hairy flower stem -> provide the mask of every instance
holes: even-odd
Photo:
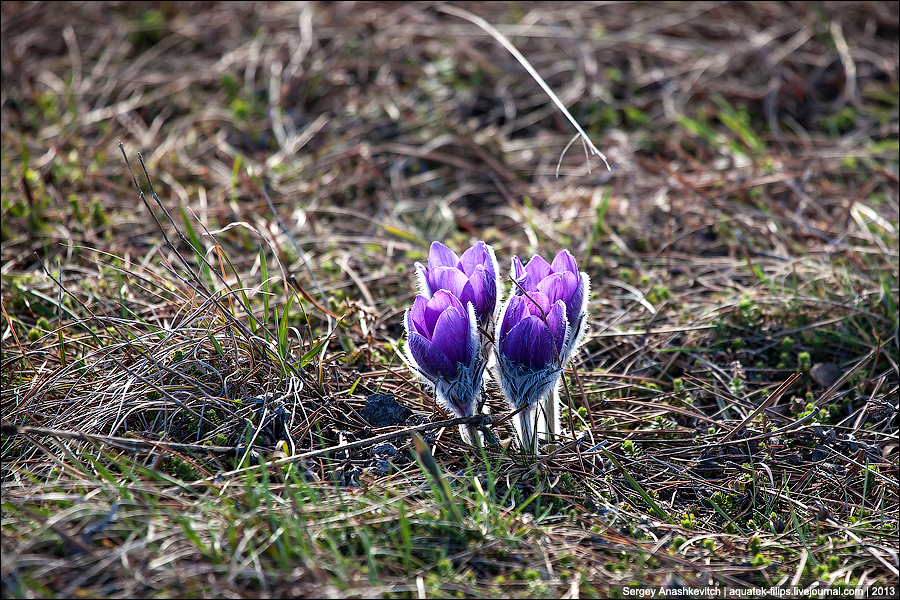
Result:
[[[536,454],[536,433],[533,407],[529,407],[515,415],[513,419],[513,424],[515,429],[521,442],[522,451],[527,454]]]
[[[459,430],[463,441],[468,444],[477,448],[482,446],[481,437],[477,428],[474,424],[459,424]]]
[[[556,440],[561,431],[560,412],[559,379],[551,391],[539,404],[537,408],[537,429],[540,434],[540,439],[552,442]]]

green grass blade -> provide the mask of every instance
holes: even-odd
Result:
[[[658,516],[667,522],[674,525],[675,521],[648,495],[640,485],[611,453],[604,448],[600,448],[611,462],[613,462],[622,472],[629,483]]]

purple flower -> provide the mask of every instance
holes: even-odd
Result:
[[[521,410],[513,421],[524,449],[533,452],[535,448],[535,433],[549,439],[560,432],[558,387],[564,367],[575,353],[585,330],[589,280],[587,275],[578,271],[576,262],[568,251],[562,250],[550,264],[539,256],[533,257],[525,267],[517,256],[512,259],[512,276],[515,282],[509,298],[501,309],[499,331],[495,351],[498,375],[503,392],[513,410]]]
[[[481,241],[464,252],[461,257],[441,243],[434,241],[430,248],[427,269],[418,262],[415,266],[420,281],[421,293],[430,298],[437,290],[445,290],[457,297],[464,306],[468,303],[472,303],[480,326],[487,332],[491,331],[497,308],[497,295],[499,272],[493,250],[490,246]]]
[[[417,296],[411,309],[407,310],[404,320],[407,336],[405,360],[411,369],[427,385],[433,388],[436,400],[442,408],[458,417],[466,417],[475,415],[481,391],[483,374],[486,362],[479,347],[479,337],[473,303],[464,304],[453,294],[448,291],[439,289],[429,298],[422,295]],[[477,442],[477,434],[461,425],[465,439],[471,442]]]
[[[561,299],[552,304],[547,295],[541,292],[532,292],[527,295],[515,295],[511,297],[505,311],[500,331],[500,350],[507,361],[535,370],[544,369],[560,362],[567,332],[566,306]]]
[[[528,453],[535,450],[536,411],[543,400],[553,395],[561,373],[569,329],[565,304],[561,299],[552,303],[546,294],[536,291],[520,295],[512,294],[501,311],[498,339],[495,348],[497,369],[502,390],[513,410],[520,410],[513,421],[523,447]]]
[[[516,283],[512,294],[522,295],[526,293],[537,292],[544,293],[551,302],[561,300],[565,303],[567,319],[569,324],[569,340],[563,353],[567,359],[571,357],[581,342],[586,328],[586,310],[589,291],[589,279],[586,273],[578,271],[576,261],[568,251],[564,249],[558,253],[551,264],[536,254],[524,268],[518,256],[513,258],[512,263],[513,278]]]
[[[470,362],[475,350],[468,342],[471,326],[468,311],[454,295],[440,289],[430,300],[420,295],[416,298],[412,309],[406,312],[406,325],[409,351],[420,370],[432,380],[441,377],[448,379],[455,378],[459,369]]]

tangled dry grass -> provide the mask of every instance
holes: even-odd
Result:
[[[2,583],[4,596],[605,597],[658,589],[843,590],[889,595],[898,585],[898,139],[898,12],[897,3],[456,3],[499,28],[528,59],[610,160],[611,171],[571,143],[573,129],[514,58],[480,28],[429,3],[112,3],[3,3],[2,8],[2,485]],[[565,379],[567,438],[531,459],[500,445],[473,455],[398,360],[402,312],[414,299],[412,265],[436,238],[459,250],[482,238],[504,258],[569,249],[592,276],[591,329],[585,351]],[[499,394],[492,389],[490,429],[504,445],[511,434]],[[381,422],[373,414],[376,399],[401,415]]]

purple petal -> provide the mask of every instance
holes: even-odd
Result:
[[[497,278],[496,271],[489,269],[485,269],[483,276],[482,299],[483,299],[484,315],[486,318],[491,319],[495,313],[495,309],[498,301]]]
[[[431,332],[426,323],[425,310],[429,299],[423,295],[418,295],[415,300],[413,306],[409,311],[407,327],[409,333],[416,332],[426,336],[427,340],[431,338]]]
[[[437,322],[432,339],[434,345],[440,349],[451,365],[462,363],[468,365],[471,356],[468,356],[468,346],[470,326],[467,311],[461,311],[452,306],[441,314]]]
[[[477,299],[472,283],[469,281],[467,281],[462,290],[458,298],[463,306],[471,303],[473,305],[473,309],[476,305]]]
[[[530,276],[532,285],[534,286],[552,272],[550,264],[540,256],[536,255],[532,257],[525,269],[525,270]]]
[[[556,349],[556,353],[561,353],[565,342],[568,322],[567,321],[567,309],[562,300],[558,300],[553,306],[547,315],[546,321]],[[557,354],[552,357],[556,360]]]
[[[528,314],[542,319],[550,310],[553,303],[550,300],[544,293],[537,291],[527,292],[529,293],[523,297]]]
[[[429,270],[440,266],[453,267],[457,267],[459,263],[456,253],[440,242],[434,241],[431,246],[429,253],[428,262]]]
[[[460,302],[454,295],[447,291],[443,290],[438,290],[427,303],[424,308],[424,324],[428,332],[433,334],[437,321],[441,314],[451,306],[455,307],[458,311],[463,312],[464,308]]]
[[[559,252],[554,259],[551,266],[553,272],[558,273],[567,272],[572,274],[577,277],[578,273],[576,261],[569,251],[564,249]]]
[[[469,279],[475,299],[474,303],[476,314],[481,315],[481,308],[485,302],[485,270],[483,266],[477,266],[475,271]]]
[[[533,332],[529,340],[529,355],[526,364],[533,369],[543,369],[557,362],[557,353],[553,348],[554,341],[550,332],[544,323],[534,318],[528,322],[535,324],[531,327]]]
[[[521,261],[517,256],[513,256],[511,269],[512,273],[512,278],[518,285],[514,284],[513,287],[512,294],[517,295],[521,295],[524,290],[530,290],[530,278]]]
[[[459,266],[468,277],[472,276],[478,266],[489,268],[493,271],[493,267],[491,255],[486,244],[482,240],[475,245],[465,251],[460,258],[459,262]]]
[[[506,358],[511,362],[521,364],[533,369],[539,369],[544,368],[555,360],[555,354],[553,348],[554,341],[548,328],[538,317],[530,316],[522,320],[511,329],[506,337],[501,343],[501,350]]]
[[[496,277],[483,266],[478,266],[470,279],[475,300],[474,304],[476,314],[480,321],[485,321],[491,318],[494,313],[497,298]]]
[[[469,278],[459,269],[455,267],[435,267],[429,274],[429,282],[433,290],[445,290],[451,293],[464,302],[461,296],[465,285],[469,282]]]
[[[570,300],[578,284],[578,278],[570,272],[552,273],[537,284],[537,290],[546,294],[550,301],[554,302],[561,299],[566,303]]]
[[[556,353],[551,349],[549,353],[555,361],[560,350],[565,342],[567,325],[566,317],[567,311],[565,303],[561,300],[553,302],[540,292],[530,292],[526,297],[526,305],[531,317],[536,318],[549,329],[552,340],[556,347]]]
[[[567,316],[570,324],[574,327],[580,318],[583,307],[584,297],[586,288],[584,277],[579,277],[574,291],[570,299],[566,302],[567,312]]]
[[[456,370],[455,365],[450,362],[442,351],[437,346],[420,334],[414,332],[409,335],[408,339],[409,351],[421,370],[426,374],[433,378],[440,376],[447,378],[452,378],[455,374]]]
[[[506,334],[517,324],[521,321],[523,317],[529,314],[525,306],[526,301],[524,296],[512,296],[509,300],[504,313],[500,329],[500,337],[501,343]]]
[[[511,362],[521,364],[524,362],[526,340],[523,332],[526,327],[525,321],[531,317],[527,317],[523,320],[518,320],[510,326],[508,333],[500,340],[499,349],[505,358]],[[510,305],[510,309],[514,308]],[[508,309],[507,314],[510,314]]]

